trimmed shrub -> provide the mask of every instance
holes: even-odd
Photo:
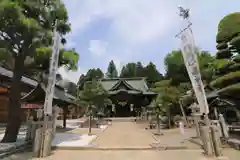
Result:
[[[237,97],[235,96],[240,97],[240,93],[239,95],[240,91],[240,83],[236,83],[238,84],[234,84],[224,88],[218,91],[218,94],[221,96],[232,96]]]
[[[215,47],[219,50],[220,50],[228,48],[228,47],[227,43],[223,42],[221,43],[220,43]]]
[[[222,88],[229,85],[235,84],[239,82],[240,82],[240,71],[235,71],[237,72],[232,72],[225,75],[216,79],[217,80],[212,81],[210,85],[215,88]]]

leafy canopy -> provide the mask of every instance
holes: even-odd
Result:
[[[43,46],[49,46],[52,42],[52,30],[55,23],[56,19],[59,19],[59,23],[57,28],[60,33],[64,35],[70,31],[70,26],[68,20],[67,12],[63,3],[60,2],[60,0],[50,0],[46,1],[38,0],[34,1],[30,0],[2,0],[0,3],[0,33],[1,39],[0,48],[6,48],[14,57],[20,54],[24,54],[26,56],[31,56],[36,52],[36,48]]]
[[[108,98],[108,93],[103,87],[100,82],[96,80],[91,80],[93,81],[88,81],[84,83],[84,85],[83,90],[79,92],[77,103],[80,105],[87,105],[88,107],[88,112],[91,114],[95,114],[100,111],[103,111],[106,104],[107,105],[111,103],[111,102]]]

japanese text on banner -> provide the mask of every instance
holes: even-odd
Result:
[[[198,102],[200,107],[200,112],[203,113],[208,114],[209,112],[208,104],[207,102],[203,84],[201,78],[201,76],[198,64],[196,47],[195,44],[191,28],[186,28],[181,34],[182,50],[183,58],[184,58],[184,62],[186,66],[192,85]]]

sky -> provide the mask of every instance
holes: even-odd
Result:
[[[183,22],[179,16],[179,12],[178,7],[190,8],[190,19],[193,24],[192,27],[196,45],[203,50],[211,51],[212,55],[216,53],[216,36],[218,23],[224,16],[230,13],[239,11],[240,1],[238,0],[150,0],[63,0],[68,12],[72,30],[66,37],[67,41],[65,48],[75,48],[80,56],[77,71],[69,71],[60,67],[59,72],[64,76],[62,77],[73,82],[77,82],[81,74],[86,72],[92,68],[101,68],[105,73],[109,62],[113,60],[120,72],[122,66],[127,63],[141,61],[144,66],[152,61],[160,72],[164,74],[164,57],[173,50],[180,49],[180,40],[174,37],[184,27]]]

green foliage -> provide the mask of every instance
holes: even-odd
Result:
[[[8,58],[7,63],[13,63],[13,65],[8,65],[13,68],[14,73],[10,92],[9,115],[9,121],[6,129],[6,133],[2,141],[5,142],[15,142],[16,140],[20,125],[20,121],[21,117],[20,112],[21,108],[20,105],[21,79],[27,67],[24,67],[24,62],[31,63],[35,60],[34,57],[36,57],[37,48],[52,46],[52,35],[53,27],[58,18],[58,24],[57,29],[62,37],[62,43],[66,41],[63,36],[70,31],[70,25],[68,22],[68,18],[67,11],[63,3],[59,0],[50,0],[46,1],[42,0],[0,0],[0,34],[1,38],[0,43],[0,48],[6,50],[9,58]],[[64,60],[69,59],[66,61],[71,62],[70,65],[72,68],[73,63],[77,61],[78,57],[76,56],[70,58],[64,55],[69,55],[69,53],[62,54],[65,56]]]
[[[199,55],[198,53],[198,58],[199,66],[201,74],[202,80],[207,82],[207,83],[211,81],[213,77],[215,69],[215,65],[214,64],[216,60],[215,57],[213,57],[210,53],[206,51],[202,51]]]
[[[231,57],[232,55],[231,50],[230,52],[229,48],[227,48],[225,49],[219,50],[216,54],[216,58],[219,59],[223,59],[223,58],[227,59]]]
[[[177,51],[173,51],[167,55],[164,59],[164,62],[166,70],[166,76],[168,79],[172,79],[172,83],[177,85],[181,82],[185,82],[189,81],[189,77],[185,66],[182,54],[183,53],[179,50],[175,50]]]
[[[136,63],[132,62],[133,63],[128,63],[124,66],[123,67],[121,71],[120,77],[124,78],[135,77],[136,73]]]
[[[145,69],[141,62],[137,62],[136,65],[136,74],[135,72],[136,76],[137,77],[145,77],[146,76],[145,71]]]
[[[108,66],[106,76],[109,78],[114,78],[118,77],[118,73],[117,69],[113,60],[111,60]]]
[[[111,104],[111,102],[108,98],[108,93],[99,82],[100,81],[94,80],[90,81],[88,81],[84,83],[84,86],[82,91],[79,91],[77,102],[78,105],[83,105],[88,106],[88,110],[87,111],[90,115],[94,115],[100,111],[103,111],[105,106]]]
[[[181,102],[184,107],[191,105],[193,102],[194,104],[195,98],[195,97],[191,95],[185,95],[185,96],[181,98]]]
[[[151,62],[145,67],[145,77],[147,77],[147,81],[150,87],[156,82],[163,79],[163,78],[162,74],[160,74],[155,65]]]
[[[186,82],[184,83],[180,83],[178,87],[179,91],[183,94],[184,94],[191,89],[192,89],[192,86],[190,82]]]
[[[170,79],[172,80],[172,84],[177,86],[178,85],[183,82],[190,82],[187,70],[186,69],[183,58],[182,53],[180,50],[175,50],[177,51],[173,51],[166,56],[164,60],[164,62],[166,69],[166,78]],[[214,65],[215,59],[210,53],[205,51],[201,51],[198,55],[198,59],[200,71],[201,71],[202,79],[206,81],[210,81],[212,79],[214,71]]]
[[[20,52],[26,56],[30,56],[34,55],[36,48],[43,46],[49,46],[51,43],[52,33],[51,35],[52,28],[56,18],[59,20],[58,31],[63,35],[70,31],[70,26],[68,23],[68,18],[66,10],[63,3],[58,0],[49,0],[48,2],[42,1],[36,1],[28,0],[24,1],[20,0],[2,0],[0,3],[0,12],[1,18],[0,27],[0,31],[2,38],[0,48],[7,48],[9,52],[15,55]]]
[[[171,85],[171,80],[163,80],[156,82],[153,86],[152,91],[158,92],[158,93],[163,91],[165,87],[167,87]]]
[[[222,88],[226,86],[240,82],[240,71],[235,71],[237,72],[231,72],[211,82],[211,86],[217,88]]]
[[[240,12],[234,12],[236,13],[232,13],[224,17],[220,22],[218,26],[218,31],[216,39],[217,43],[225,42],[228,41],[238,34],[240,33],[240,26],[239,28],[240,20]]]
[[[238,95],[240,90],[239,91],[240,73],[240,60],[239,56],[240,50],[240,39],[239,35],[240,31],[240,19],[239,21],[240,16],[240,12],[236,12],[230,14],[226,16],[219,22],[217,35],[216,40],[218,44],[217,47],[218,51],[216,57],[217,55],[217,58],[222,60],[222,64],[216,69],[216,78],[215,80],[211,82],[211,86],[219,90],[219,95],[222,96],[234,97],[236,96],[234,94]],[[229,45],[225,44],[229,43]]]
[[[238,63],[240,62],[240,55],[239,54],[235,56],[231,59],[235,62]]]
[[[104,77],[104,75],[101,69],[99,68],[95,69],[94,67],[93,69],[89,69],[87,73],[85,74],[87,75],[84,75],[82,74],[79,79],[77,86],[78,86],[78,90],[82,90],[84,86],[84,83],[88,81],[96,80],[100,79]]]
[[[221,96],[235,97],[240,98],[239,94],[240,90],[240,83],[235,83],[237,84],[230,85],[218,91],[218,94]]]
[[[35,67],[42,70],[47,71],[45,70],[49,69],[50,65],[49,63],[52,51],[53,50],[49,47],[43,47],[41,48],[37,48],[36,53],[33,58],[34,58],[33,68],[34,67]],[[59,62],[58,66],[63,66],[63,65],[67,67],[68,68],[66,69],[75,70],[77,69],[77,65],[79,57],[78,53],[73,49],[69,50],[61,49],[60,52],[59,58]]]
[[[152,86],[157,87],[164,87],[172,85],[171,84],[171,80],[162,80],[157,82]]]
[[[130,63],[129,63],[124,66],[123,67],[121,71],[120,77],[122,78],[139,77],[145,77],[147,78],[147,82],[150,87],[156,82],[163,79],[163,77],[161,73],[159,73],[159,72],[154,64],[151,61],[147,66],[143,67],[141,63],[142,62],[132,63],[134,62]]]
[[[222,42],[220,43],[215,47],[219,50],[220,50],[228,48],[228,45],[224,42]]]
[[[152,101],[148,109],[149,111],[150,112],[154,114],[161,115],[165,114],[167,111],[166,109],[168,108],[163,106],[162,105],[161,97],[158,95],[156,99]]]

